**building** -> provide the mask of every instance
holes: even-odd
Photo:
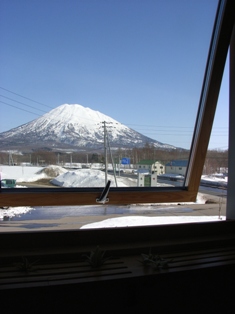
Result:
[[[150,174],[142,173],[138,173],[138,175],[137,186],[142,187],[156,187],[157,185],[157,175],[156,173]]]
[[[166,164],[165,167],[165,173],[168,174],[175,174],[182,175],[184,176],[186,172],[188,164],[188,160],[172,160],[172,161]]]
[[[161,163],[159,161],[151,160],[141,160],[137,165],[138,172],[145,172],[159,174],[164,174],[165,172],[165,166]]]

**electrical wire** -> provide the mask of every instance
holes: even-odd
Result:
[[[2,101],[0,101],[0,103],[2,103],[6,105],[10,106],[23,111],[36,115],[40,117],[41,115],[38,114],[24,109],[18,107],[7,103]]]
[[[51,109],[55,109],[53,107],[46,105],[42,103],[29,98],[22,95],[16,93],[5,88],[1,87],[0,88],[0,89],[4,90],[8,92],[23,98],[31,101],[38,104],[42,105]]]
[[[134,125],[136,128],[136,132],[140,133],[145,136],[152,138],[153,137],[170,136],[174,135],[175,136],[183,137],[187,136],[191,138],[193,131],[193,127],[181,126],[172,125],[168,126],[160,125],[154,125],[138,124],[126,123],[125,126],[132,128]],[[217,127],[212,130],[211,138],[214,136],[228,136],[227,127]],[[56,109],[37,101],[19,94],[2,87],[0,87],[3,90],[20,97],[43,106],[47,107],[51,109]],[[41,109],[24,103],[6,96],[0,95],[2,97],[19,104],[33,109],[45,113],[49,113]],[[41,115],[37,113],[30,111],[15,105],[13,105],[3,101],[0,101],[1,103],[6,105],[40,117]],[[173,145],[177,146],[181,143],[185,143],[185,141],[177,141],[177,144]],[[158,139],[157,141],[164,142]],[[90,121],[92,119],[86,119]],[[214,134],[213,131],[217,131]],[[124,125],[125,124],[121,123],[120,124]]]
[[[0,94],[0,96],[7,99],[23,105],[37,110],[42,112],[47,113],[46,111],[42,110],[32,106],[26,104],[13,99]],[[22,108],[17,108],[20,109]]]

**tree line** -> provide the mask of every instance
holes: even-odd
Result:
[[[4,152],[0,152],[0,164],[5,165],[20,165],[22,164],[38,166],[55,165],[63,166],[70,163],[92,164],[93,163],[104,163],[105,161],[103,152],[99,152],[85,151],[65,153],[66,152],[55,152],[44,150],[40,150],[29,153],[23,153],[21,154]],[[112,155],[108,154],[108,161],[110,164],[112,159],[116,164],[124,157],[130,158],[130,163],[135,166],[142,160],[152,160],[161,162],[164,165],[173,160],[185,160],[189,158],[189,150],[177,149],[168,150],[158,149],[147,143],[142,148],[120,149],[112,151]],[[216,172],[225,171],[228,167],[228,150],[208,150],[204,166],[203,174],[211,174]]]

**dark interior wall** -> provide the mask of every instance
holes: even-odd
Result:
[[[156,276],[145,278],[139,278],[128,280],[118,280],[102,282],[95,282],[91,284],[54,286],[50,287],[21,289],[0,292],[2,313],[14,313],[18,312],[31,313],[95,313],[99,311],[111,313],[115,313],[125,311],[131,313],[146,313],[150,312],[157,313],[173,313],[177,312],[184,313],[234,313],[234,296],[235,270],[234,266],[219,268],[210,268],[186,272],[175,273],[170,275]]]

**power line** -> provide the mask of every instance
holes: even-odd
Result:
[[[193,129],[193,126],[189,127],[189,126],[182,127],[184,126],[172,126],[174,125],[167,126],[157,125],[157,127],[162,128],[186,128]],[[156,125],[148,125],[136,124],[132,124],[126,123],[126,125],[141,126],[145,126],[149,128],[150,127],[156,127]]]
[[[126,124],[125,126],[129,127],[133,126],[140,127],[136,132],[140,132],[144,135],[148,137],[165,136],[173,136],[171,135],[182,137],[188,136],[192,136],[193,129],[194,127],[170,125],[169,126],[157,125],[135,124]],[[216,127],[212,129],[211,139],[214,136],[229,136],[226,134],[224,134],[226,127]],[[44,106],[49,108],[54,109],[54,108],[34,100],[14,92],[0,86],[1,89],[18,96],[33,102]],[[46,111],[37,108],[33,106],[28,105],[24,103],[5,96],[4,95],[0,95],[1,96],[7,99],[28,107],[42,112],[47,113]],[[8,106],[10,106],[19,110],[33,114],[40,117],[40,115],[36,113],[16,106],[2,101],[0,102]],[[124,125],[125,124],[117,122],[116,124]],[[184,141],[176,141],[179,143],[184,143]],[[213,130],[218,132],[213,134]],[[86,119],[90,121],[92,119]],[[162,141],[159,138],[158,141]]]
[[[165,128],[165,130],[151,129],[150,132],[146,129],[147,128],[138,130],[137,132],[141,132],[147,134],[144,136],[151,136],[155,135],[162,136],[170,136],[174,135],[181,136],[190,136],[193,134],[189,132],[191,131],[179,130],[179,129],[183,128],[187,128],[188,127],[183,127],[171,126],[171,128],[173,127],[177,130],[169,130],[169,127],[167,126],[151,126],[150,124],[150,127]],[[34,107],[15,100],[11,98],[1,95],[0,96],[15,102],[23,105],[40,111],[44,113],[48,113],[45,111]],[[39,116],[42,116],[36,113],[13,105],[5,102],[1,101],[1,103],[29,113]],[[216,136],[226,136],[228,135],[223,133],[219,133],[213,134],[212,132],[211,137]],[[161,133],[166,131],[171,131],[175,133]],[[90,121],[92,120],[90,119],[86,119]],[[219,132],[225,132],[223,130]],[[138,124],[134,124],[137,126],[138,126]],[[120,123],[116,123],[114,124],[118,124]],[[219,127],[222,128],[224,127]]]
[[[2,103],[9,106],[16,108],[16,109],[24,111],[38,116],[40,117],[41,115],[38,114],[24,109],[18,107],[7,103],[2,101],[0,101]]]
[[[141,132],[143,131],[147,131],[151,128],[162,128],[167,129],[168,132],[169,130],[170,129],[174,128],[176,129],[188,129],[193,130],[194,128],[193,126],[189,127],[190,126],[184,126],[168,125],[170,126],[157,125],[133,124],[125,123],[127,124],[119,123],[126,126],[148,127],[147,128],[141,128]],[[47,107],[51,109],[55,109],[53,107],[46,105],[40,102],[36,101],[24,96],[14,92],[2,87],[0,87],[0,89],[4,90],[8,92],[23,98],[39,104]],[[29,107],[43,112],[46,113],[48,113],[47,112],[29,105],[23,103],[7,97],[2,95],[0,95],[1,96],[8,99],[18,103]],[[225,129],[228,127],[215,127],[217,128],[212,128],[215,129]],[[165,130],[161,130],[155,129],[157,130],[150,130],[156,132],[161,132]],[[178,132],[185,132],[182,130],[182,131],[178,130]],[[15,106],[17,109],[21,109],[19,108]],[[169,134],[165,134],[163,135],[167,135]],[[13,104],[12,107],[14,107]]]
[[[31,101],[38,104],[42,105],[51,109],[53,109],[53,107],[49,106],[34,100],[27,97],[21,95],[9,90],[4,88],[0,86],[0,88],[8,92],[23,98]]]
[[[141,128],[142,129],[140,130],[145,130],[154,131],[155,128],[159,129],[158,131],[161,132],[165,130],[163,129],[166,129],[170,131],[173,131],[171,130],[172,128],[177,129],[189,129],[187,130],[178,130],[181,132],[192,132],[194,130],[194,126],[189,127],[185,127],[173,125],[169,126],[169,125],[162,126],[156,125],[148,125],[130,124],[129,123],[124,125],[130,126],[133,125]],[[226,126],[224,127],[213,127],[213,130],[221,129],[221,131],[224,131],[229,128]],[[142,128],[142,127],[146,127],[144,128]],[[161,130],[162,127],[163,130]]]
[[[16,102],[25,106],[35,109],[44,113],[48,113],[45,111],[32,106],[26,104],[13,99],[0,94],[0,96],[12,101]],[[21,108],[16,107],[19,109]]]

